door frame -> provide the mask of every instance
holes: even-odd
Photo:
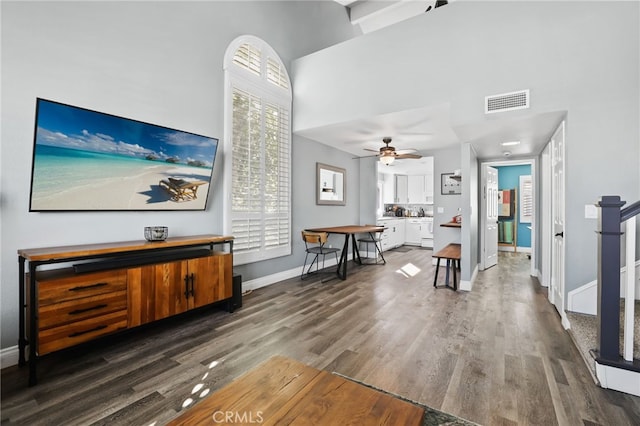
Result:
[[[532,191],[534,203],[531,225],[531,243],[530,276],[537,276],[536,264],[536,248],[539,243],[538,236],[536,231],[537,227],[537,212],[539,204],[538,183],[538,172],[537,159],[533,157],[511,160],[501,160],[485,161],[480,164],[482,178],[479,182],[478,194],[483,194],[485,185],[484,178],[487,166],[494,167],[506,166],[527,165],[531,165],[532,187]],[[484,230],[486,226],[486,215],[480,215],[480,226],[482,231],[480,234],[480,247],[484,248],[485,240]],[[484,195],[480,197],[482,212],[486,207],[486,203]],[[484,270],[484,261],[483,256],[480,256],[480,270]]]

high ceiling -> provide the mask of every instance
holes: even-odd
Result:
[[[539,114],[529,113],[525,110],[493,114],[490,120],[473,123],[452,125],[449,104],[445,104],[367,117],[351,121],[295,132],[300,135],[347,152],[356,157],[361,157],[376,154],[366,150],[377,150],[383,146],[382,137],[392,137],[392,144],[397,150],[414,149],[425,155],[430,151],[454,146],[470,142],[480,159],[513,159],[532,156],[540,153],[565,115],[565,111],[556,111]],[[409,4],[423,14],[429,6],[435,6],[436,0],[392,0],[388,1],[370,0],[333,0],[349,8],[352,23],[363,26],[367,19],[374,19],[376,25],[392,25],[397,22],[398,10]],[[519,145],[504,147],[502,142],[520,141]],[[409,162],[417,160],[399,160],[403,162]]]

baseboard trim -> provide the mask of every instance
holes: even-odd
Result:
[[[597,379],[600,383],[601,387],[615,390],[637,396],[640,396],[640,373],[633,371],[618,368],[601,364],[595,361]]]
[[[473,285],[477,277],[479,265],[476,265],[473,272],[470,280],[468,281],[464,280],[460,280],[459,287],[460,290],[467,291],[471,291],[473,287]]]
[[[597,315],[597,281],[595,280],[576,289],[569,291],[567,295],[567,310],[574,312],[592,315]]]
[[[597,315],[597,280],[594,280],[567,293],[567,310],[574,312],[592,315]],[[626,266],[621,268],[620,272],[621,288],[621,297],[625,297],[625,288],[624,284],[626,280]],[[636,300],[640,300],[640,280],[636,283],[635,296]],[[636,277],[640,276],[640,260],[635,263],[636,273]]]
[[[242,292],[253,290],[271,285],[281,281],[300,276],[302,272],[302,265],[288,270],[246,281],[242,282]],[[337,266],[337,263],[335,259],[330,259],[325,263],[325,267]]]
[[[19,360],[19,348],[17,345],[12,347],[6,348],[0,350],[0,369],[3,369],[7,367],[13,366],[18,364]]]

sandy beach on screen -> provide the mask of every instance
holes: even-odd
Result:
[[[165,189],[159,185],[159,181],[174,177],[189,180],[207,180],[201,176],[209,172],[205,168],[200,176],[194,176],[194,168],[169,165],[157,165],[136,175],[117,178],[110,178],[107,182],[94,184],[75,188],[71,187],[60,195],[34,198],[31,209],[38,210],[197,210],[205,207],[209,186],[208,182],[199,186],[197,190],[197,199],[179,202],[172,200],[172,195]]]

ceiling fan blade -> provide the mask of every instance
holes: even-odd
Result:
[[[418,159],[422,158],[422,155],[418,154],[397,154],[395,157],[398,159]]]
[[[364,150],[372,152],[374,152],[378,153],[380,151],[378,150],[371,149],[365,148],[364,149]]]
[[[379,155],[366,155],[368,156],[352,157],[352,159],[354,159],[368,158],[375,157],[379,157]]]
[[[399,155],[410,154],[419,154],[417,150],[413,148],[408,149],[398,150],[395,152]]]

